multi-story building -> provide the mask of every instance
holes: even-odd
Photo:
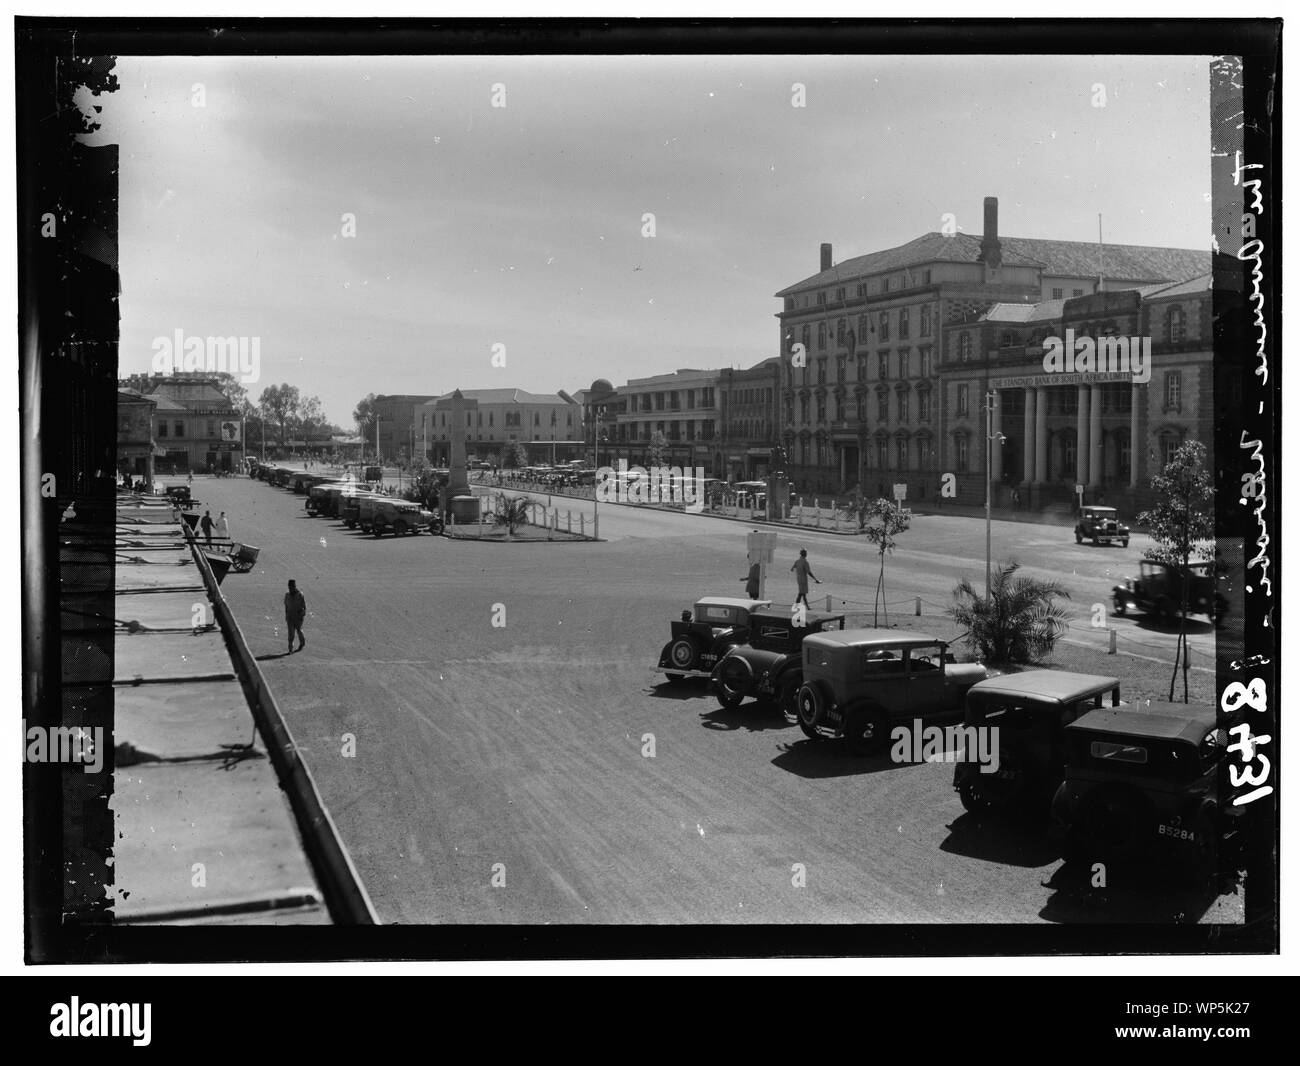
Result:
[[[586,458],[595,466],[609,465],[608,460],[617,441],[620,417],[626,408],[626,399],[605,379],[596,379],[589,389],[581,391],[580,397],[583,409],[584,435],[588,451]]]
[[[462,390],[466,423],[466,450],[468,456],[497,463],[505,461],[505,448],[518,442],[526,448],[530,462],[559,462],[582,458],[585,450],[582,406],[566,393],[536,394],[513,388]],[[445,464],[449,461],[452,408],[452,394],[448,393],[420,405],[414,418],[414,429],[417,446],[427,433],[428,449],[435,463]]]
[[[1027,507],[1074,501],[1081,485],[1085,503],[1106,502],[1132,514],[1151,505],[1149,482],[1184,440],[1195,437],[1213,449],[1213,355],[1211,275],[1187,281],[1039,303],[995,305],[973,322],[945,325],[941,379],[944,430],[938,465],[954,474],[958,501],[982,504],[986,476],[992,476],[995,504],[1006,505],[1014,489]],[[1135,381],[1131,356],[1126,368],[1100,365],[1084,370],[1044,365],[1045,342],[1085,339],[1114,352],[1114,339],[1126,339],[1125,351],[1150,341],[1150,357]]]
[[[197,372],[132,376],[122,384],[154,400],[153,429],[158,468],[168,472],[215,469],[236,470],[242,467],[244,448],[243,417],[219,386],[220,379]]]
[[[378,420],[377,429],[372,428],[368,435],[367,446],[373,448],[377,437],[380,455],[385,459],[408,459],[421,453],[423,435],[419,417],[425,404],[434,399],[431,395],[401,395],[377,395],[373,402],[373,411]]]
[[[983,235],[928,233],[902,246],[834,263],[830,244],[822,244],[820,272],[780,291],[781,433],[793,477],[801,489],[814,492],[883,491],[900,482],[909,485],[909,500],[933,500],[945,460],[941,369],[945,365],[940,345],[947,325],[974,322],[997,304],[1033,304],[1184,281],[1209,271],[1210,253],[1191,250],[1000,237],[997,200],[986,197]]]
[[[773,451],[779,444],[780,357],[771,357],[746,370],[726,369],[720,370],[717,389],[720,434],[711,468],[714,476],[727,481],[745,481],[765,478],[772,469]]]
[[[618,412],[612,449],[615,459],[626,459],[630,465],[652,465],[652,447],[656,434],[662,434],[664,444],[662,457],[664,465],[704,467],[711,477],[721,460],[717,447],[719,410],[716,397],[719,375],[717,370],[682,369],[672,373],[631,380],[618,390],[624,408]]]
[[[119,388],[117,394],[117,469],[119,473],[125,472],[151,483],[154,476],[155,441],[153,437],[154,419],[157,401],[151,397],[143,395],[133,388]]]

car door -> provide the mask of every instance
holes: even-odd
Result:
[[[906,703],[906,712],[909,717],[922,717],[942,711],[955,709],[954,694],[948,691],[943,667],[945,659],[944,646],[936,641],[934,644],[920,645],[905,649]]]
[[[902,647],[874,647],[861,652],[860,664],[863,692],[865,697],[885,708],[891,717],[904,717],[908,713],[909,703],[908,693],[909,679],[906,672],[905,651]]]

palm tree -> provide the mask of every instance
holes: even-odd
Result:
[[[495,525],[507,527],[508,536],[513,537],[519,526],[527,524],[530,501],[525,497],[511,497],[499,496],[494,517]]]
[[[954,591],[955,603],[947,612],[957,623],[967,629],[966,640],[986,662],[996,664],[1032,663],[1048,655],[1067,628],[1065,609],[1054,601],[1056,597],[1069,598],[1069,593],[1059,583],[1026,577],[1014,578],[1021,565],[1013,561],[998,564],[993,572],[988,597],[979,594],[965,577]]]

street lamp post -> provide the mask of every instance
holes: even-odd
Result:
[[[1000,445],[1006,438],[1002,433],[993,433],[992,424],[993,412],[996,405],[996,393],[989,390],[986,394],[986,483],[985,511],[986,521],[986,601],[991,592],[991,507],[992,485],[992,450],[995,445]]]

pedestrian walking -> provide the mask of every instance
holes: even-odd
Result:
[[[815,577],[807,560],[807,549],[800,549],[800,556],[791,568],[796,576],[798,591],[795,603],[802,601],[807,607],[808,580],[810,576],[817,584],[821,584],[820,580]]]
[[[295,580],[289,579],[288,584],[288,590],[284,598],[285,616],[288,633],[288,654],[294,653],[293,639],[296,631],[299,642],[297,650],[301,651],[305,645],[302,627],[305,621],[306,611],[305,596],[298,590]]]
[[[207,546],[211,546],[214,523],[209,511],[205,511],[205,512],[199,524],[206,539]]]
[[[230,538],[228,521],[225,513],[223,510],[216,521],[216,534],[219,539],[227,540]]]
[[[755,600],[759,599],[760,585],[760,564],[756,562],[751,565],[747,578],[739,579],[746,583],[746,594],[748,599]]]
[[[1020,495],[1018,489],[1012,489],[1011,498],[1014,510],[1018,511],[1020,506]]]
[[[193,475],[192,470],[187,471],[187,483],[192,487],[193,479]]]

